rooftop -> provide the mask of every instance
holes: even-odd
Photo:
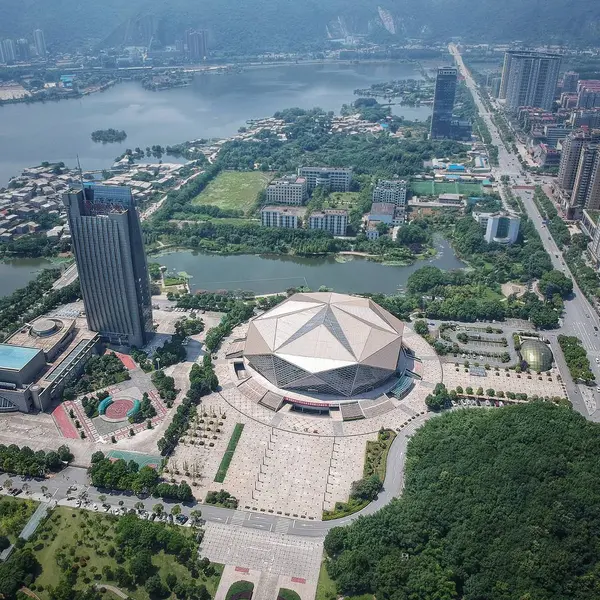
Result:
[[[7,344],[0,344],[0,369],[21,370],[40,352],[40,349],[21,346],[15,346]]]
[[[371,215],[389,215],[393,216],[395,212],[396,205],[392,203],[373,203],[371,210]]]

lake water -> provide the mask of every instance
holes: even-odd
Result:
[[[455,255],[446,241],[440,240],[437,245],[439,254],[434,258],[403,267],[382,265],[356,256],[347,262],[338,262],[334,257],[316,258],[306,258],[266,255],[234,255],[226,256],[202,254],[183,250],[159,256],[149,257],[149,261],[166,266],[170,272],[185,272],[192,276],[190,283],[192,292],[200,290],[251,290],[258,294],[279,292],[291,287],[307,286],[316,291],[323,284],[338,292],[367,292],[391,294],[402,291],[409,276],[418,269],[427,265],[433,265],[445,270],[459,269],[465,266]]]
[[[311,108],[316,106],[339,113],[341,105],[355,100],[354,89],[367,87],[374,83],[406,78],[422,79],[420,72],[413,65],[397,62],[353,64],[307,64],[253,68],[243,72],[220,75],[197,75],[191,86],[158,92],[145,91],[138,82],[125,82],[103,92],[79,99],[45,103],[7,105],[0,107],[0,186],[5,185],[10,177],[19,174],[22,169],[46,161],[62,161],[74,167],[78,155],[85,170],[105,169],[126,148],[173,144],[202,137],[224,137],[234,134],[248,119],[270,116],[278,110],[291,107]],[[129,136],[123,144],[96,144],[89,139],[92,131],[111,127],[125,130]],[[429,106],[415,107],[392,106],[394,112],[410,120],[427,118],[432,110]]]
[[[0,297],[7,296],[11,294],[18,289],[26,286],[28,282],[34,279],[37,273],[45,268],[49,268],[53,266],[51,261],[41,258],[32,258],[30,259],[18,259],[4,262],[0,262]]]

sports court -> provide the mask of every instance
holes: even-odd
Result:
[[[467,196],[477,196],[483,193],[481,184],[477,183],[462,183],[458,181],[450,182],[418,181],[414,181],[410,183],[410,189],[413,195],[420,196],[438,196],[447,193],[461,194]]]
[[[134,452],[121,450],[111,450],[105,454],[107,458],[114,460],[122,459],[128,462],[132,460],[138,463],[139,467],[149,466],[154,468],[158,468],[161,462],[162,458],[161,456]]]

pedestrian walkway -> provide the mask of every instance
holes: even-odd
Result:
[[[52,415],[53,419],[61,433],[64,437],[72,439],[79,439],[79,435],[76,429],[65,410],[63,404],[61,404],[52,411]]]

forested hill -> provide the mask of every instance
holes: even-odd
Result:
[[[600,427],[567,408],[540,403],[496,409],[476,409],[459,411],[431,419],[411,440],[408,452],[406,486],[402,497],[372,516],[360,519],[349,527],[332,529],[324,544],[332,560],[328,568],[343,596],[373,595],[379,600],[407,600],[413,598],[433,598],[440,600],[597,600],[600,596],[600,476],[597,463],[600,452]]]
[[[389,0],[381,3],[377,0],[214,0],[80,0],[22,0],[16,1],[5,0],[0,3],[0,37],[30,36],[34,28],[43,27],[48,43],[67,42],[77,43],[87,40],[120,42],[127,38],[135,42],[136,32],[153,30],[156,38],[171,44],[188,26],[209,30],[212,47],[234,53],[274,49],[297,49],[308,48],[327,39],[369,32],[374,39],[402,40],[407,37],[446,39],[451,36],[463,36],[468,40],[495,41],[520,39],[534,41],[575,42],[596,41],[600,32],[600,3],[587,0],[507,0]],[[151,22],[140,22],[144,16],[152,16]]]

